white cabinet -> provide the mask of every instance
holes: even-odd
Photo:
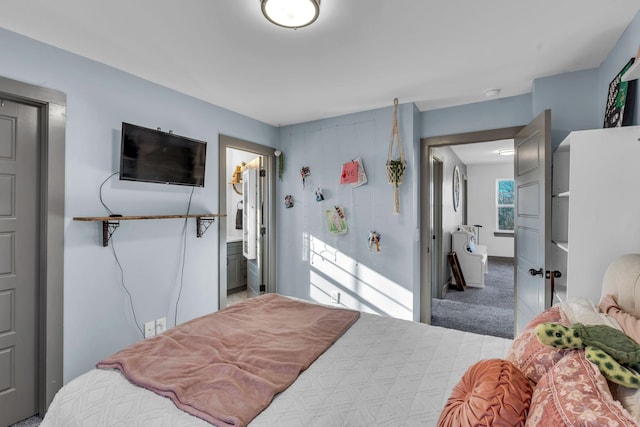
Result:
[[[638,164],[640,160],[640,126],[572,132],[554,153],[552,213],[553,268],[562,272],[563,276],[556,284],[560,298],[566,288],[566,298],[586,297],[597,304],[599,300],[603,274],[610,262],[623,254],[640,252],[640,180]]]
[[[227,294],[231,294],[247,288],[247,261],[242,252],[242,241],[227,242]]]
[[[567,267],[569,247],[568,229],[569,213],[570,190],[569,186],[570,158],[569,143],[567,138],[560,146],[553,155],[552,206],[552,239],[551,254],[553,262],[550,270],[561,272],[562,276],[558,278],[554,278],[555,282],[554,304],[565,300],[567,291],[566,287],[567,279]]]

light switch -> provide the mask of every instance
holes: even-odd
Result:
[[[157,335],[162,333],[167,330],[166,329],[166,319],[167,318],[163,317],[161,318],[156,320],[155,323],[155,334]]]

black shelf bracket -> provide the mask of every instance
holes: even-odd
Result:
[[[197,217],[196,220],[196,237],[199,238],[203,236],[206,231],[213,222],[215,222],[215,218],[211,217]]]
[[[107,247],[108,243],[116,229],[119,227],[120,223],[119,221],[102,221],[103,226],[102,227],[102,237],[103,237],[102,241],[103,247]]]

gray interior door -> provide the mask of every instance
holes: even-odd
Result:
[[[4,101],[0,105],[0,425],[8,425],[37,413],[38,395],[38,339],[37,330],[38,276],[38,231],[39,194],[38,111],[36,107]]]
[[[246,165],[245,168],[247,179],[243,178],[243,213],[244,217],[243,226],[243,244],[246,248],[243,252],[247,258],[247,297],[254,297],[258,295],[263,291],[262,286],[265,282],[263,278],[264,252],[263,248],[264,212],[264,178],[261,173],[263,169],[263,161],[262,156],[259,156]]]
[[[515,251],[516,267],[515,271],[516,293],[516,305],[515,330],[519,333],[534,316],[545,309],[545,303],[549,300],[550,286],[544,275],[551,260],[550,247],[551,225],[551,139],[550,130],[551,112],[548,110],[542,113],[516,135],[514,142],[515,153],[514,170],[516,191],[515,234]]]

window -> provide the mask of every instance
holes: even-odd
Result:
[[[496,209],[497,231],[514,231],[514,226],[515,200],[514,185],[514,181],[510,180],[500,179],[496,181]]]

